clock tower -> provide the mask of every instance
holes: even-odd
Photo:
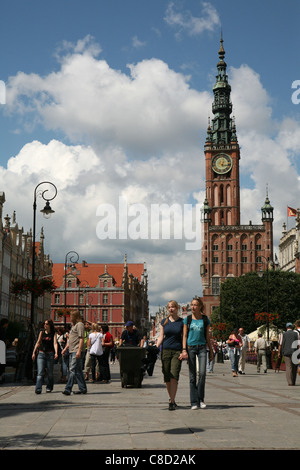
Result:
[[[210,315],[215,307],[219,305],[220,284],[228,277],[239,276],[247,272],[260,269],[266,269],[265,262],[273,262],[273,209],[267,195],[265,203],[262,209],[262,225],[252,225],[251,221],[246,225],[241,225],[240,216],[240,189],[239,172],[240,148],[238,143],[234,119],[232,116],[231,89],[226,71],[227,65],[224,59],[225,55],[222,36],[221,38],[217,68],[216,82],[213,88],[214,98],[212,106],[213,117],[208,126],[204,151],[205,155],[206,195],[203,211],[202,230],[203,242],[201,254],[201,272],[204,301],[206,305],[206,312]]]

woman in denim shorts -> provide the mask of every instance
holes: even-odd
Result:
[[[157,343],[157,347],[162,346],[161,360],[162,362],[162,370],[167,389],[169,396],[169,410],[175,410],[177,406],[175,400],[178,384],[182,361],[179,359],[182,351],[183,319],[178,314],[179,307],[176,301],[170,301],[167,306],[169,313],[168,317],[161,322],[160,334]]]

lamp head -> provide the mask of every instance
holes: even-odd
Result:
[[[39,212],[42,212],[45,218],[50,218],[51,214],[55,212],[51,207],[49,201],[46,201],[45,207]]]

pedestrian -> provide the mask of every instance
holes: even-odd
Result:
[[[207,406],[204,401],[205,393],[207,354],[207,347],[209,351],[209,361],[211,362],[214,356],[209,329],[210,321],[204,313],[204,304],[200,298],[194,298],[191,303],[191,308],[192,314],[184,318],[183,337],[183,345],[181,357],[183,359],[188,359],[190,390],[190,395],[191,409],[195,410],[199,408],[203,409]]]
[[[176,301],[173,300],[168,302],[167,307],[169,314],[166,318],[161,321],[159,338],[156,345],[158,349],[162,345],[161,358],[163,375],[169,397],[169,410],[175,410],[177,406],[175,400],[182,363],[180,357],[182,349],[183,320],[178,313],[179,307]]]
[[[65,327],[59,327],[57,333],[57,340],[59,348],[57,349],[60,351],[61,371],[61,376],[60,383],[66,383],[67,381],[68,369],[69,354],[62,355],[62,352],[66,345],[68,340],[68,333]]]
[[[231,364],[231,368],[233,377],[239,376],[238,375],[238,365],[240,356],[240,352],[242,345],[242,339],[238,333],[238,329],[236,327],[231,333],[227,342],[228,347],[229,351],[229,356]]]
[[[7,318],[2,318],[0,322],[0,341],[4,341],[3,342],[5,345],[5,355],[6,353],[6,349],[8,344],[7,335],[7,330],[9,323]],[[5,382],[5,373],[6,363],[2,364],[1,362],[0,367],[0,382],[1,384]]]
[[[111,379],[111,376],[109,364],[109,359],[111,350],[114,346],[113,336],[112,335],[109,331],[108,324],[107,326],[106,324],[102,326],[102,331],[104,336],[103,341],[103,355],[101,359],[103,370],[102,379],[103,377],[103,383],[109,383]]]
[[[130,345],[135,346],[143,346],[143,341],[141,336],[139,332],[135,327],[134,329],[134,325],[133,321],[129,320],[125,325],[125,329],[122,333],[119,344],[119,346],[123,346],[122,345],[126,346]]]
[[[286,378],[289,386],[294,386],[296,382],[297,371],[298,361],[294,354],[299,347],[299,336],[297,331],[293,331],[293,327],[292,323],[288,322],[286,326],[287,331],[283,333],[281,345],[280,343],[279,348],[279,356],[282,357],[283,355],[286,368]]]
[[[218,353],[219,347],[218,349],[218,344],[216,340],[212,335],[212,330],[210,327],[209,331],[210,335],[210,339],[213,352],[213,358],[214,359],[210,360],[210,354],[207,354],[207,365],[206,369],[208,373],[213,373],[213,369],[214,367],[216,354]],[[207,352],[209,352],[209,348],[208,347]]]
[[[239,360],[238,369],[239,373],[244,375],[245,373],[245,366],[247,353],[247,349],[250,353],[251,349],[251,345],[250,340],[248,335],[244,333],[244,329],[243,328],[239,328],[239,334],[242,339],[243,344],[241,348],[241,352]]]
[[[260,368],[262,364],[264,372],[265,373],[267,373],[267,362],[266,358],[267,344],[266,340],[262,338],[262,333],[258,332],[258,337],[254,344],[255,352],[257,356],[257,373],[260,373]]]
[[[91,329],[88,339],[87,344],[89,351],[91,362],[92,378],[92,382],[95,383],[96,381],[96,365],[98,362],[99,369],[101,373],[101,359],[100,359],[103,354],[103,335],[100,331],[99,325],[93,322]]]
[[[49,319],[45,321],[44,326],[40,332],[36,343],[33,350],[32,359],[34,362],[37,357],[37,376],[35,388],[35,394],[41,394],[42,390],[43,381],[46,368],[47,370],[47,381],[46,392],[52,392],[54,384],[54,378],[53,374],[54,362],[58,357],[58,351],[57,334],[52,320]]]
[[[69,354],[69,377],[65,389],[62,393],[65,395],[70,395],[76,378],[79,390],[72,393],[77,394],[87,394],[87,389],[86,384],[84,378],[82,367],[82,354],[84,351],[84,327],[79,310],[73,310],[71,313],[71,320],[72,326],[71,330],[69,334],[68,343],[62,352],[63,356],[68,350]]]

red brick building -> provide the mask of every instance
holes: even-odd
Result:
[[[65,263],[53,263],[53,276],[57,289],[53,292],[51,308],[52,317],[55,322],[64,322],[69,323],[70,319],[69,314],[65,315],[65,309],[79,309],[84,320],[97,323],[107,323],[114,338],[120,337],[126,323],[129,319],[133,320],[137,327],[141,332],[148,327],[149,316],[148,293],[148,280],[147,271],[144,264],[127,264],[126,256],[123,264],[90,264],[84,261],[80,264],[68,265],[65,275]]]
[[[216,82],[213,89],[214,99],[212,106],[213,117],[212,122],[208,127],[205,148],[206,196],[203,212],[202,229],[201,273],[204,299],[206,306],[206,311],[209,316],[215,307],[219,305],[220,284],[230,276],[240,276],[248,272],[266,268],[268,263],[273,263],[273,208],[270,203],[268,195],[262,208],[262,224],[254,224],[250,221],[248,225],[240,225],[240,195],[239,162],[241,157],[234,120],[231,116],[232,111],[231,96],[231,89],[226,72],[225,54],[222,37],[219,53],[219,61],[217,65],[217,71]]]

